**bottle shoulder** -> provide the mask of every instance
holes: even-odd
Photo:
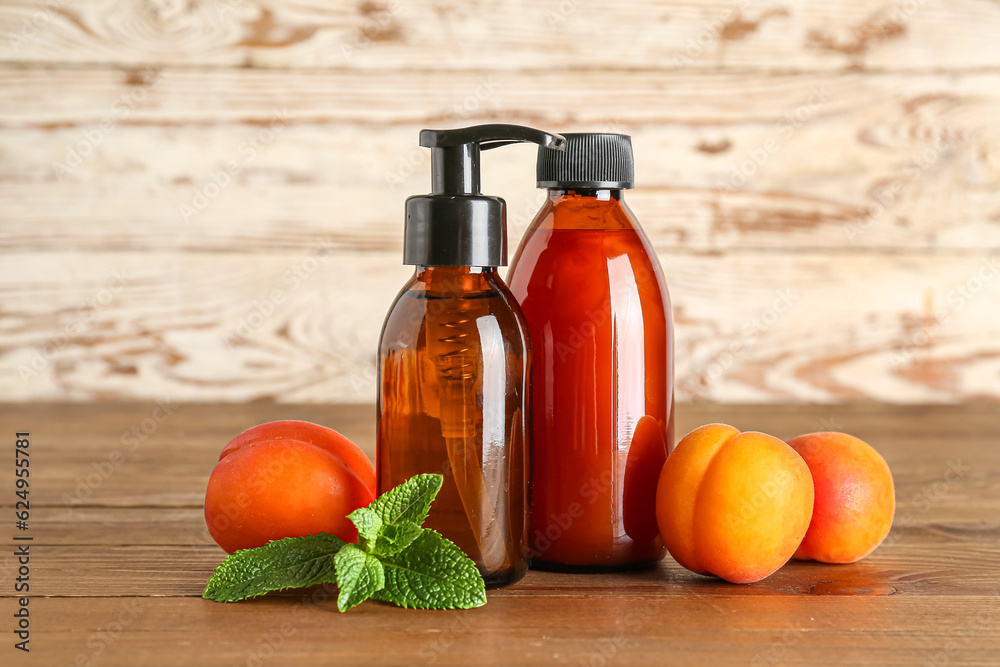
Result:
[[[644,234],[636,217],[623,198],[600,199],[595,197],[567,196],[550,196],[543,204],[529,226],[529,231],[548,230],[583,230],[608,232],[617,231],[632,231]]]
[[[522,353],[529,348],[526,321],[519,305],[506,284],[498,278],[489,282],[489,289],[477,290],[468,294],[443,294],[424,289],[411,283],[403,288],[387,314],[380,339],[380,350],[384,353],[393,349],[427,346],[429,340],[448,333],[447,329],[461,329],[462,339],[471,344],[480,345],[483,337],[502,339],[511,353]]]

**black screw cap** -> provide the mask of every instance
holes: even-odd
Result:
[[[565,151],[539,150],[536,165],[537,186],[541,188],[632,188],[634,184],[634,161],[630,135],[603,133],[563,133],[567,143]]]

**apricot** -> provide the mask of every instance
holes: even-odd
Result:
[[[693,430],[679,442],[664,464],[657,485],[656,516],[661,535],[671,555],[685,568],[700,574],[712,574],[734,583],[751,583],[767,577],[788,561],[800,543],[809,525],[813,507],[813,483],[807,465],[791,447],[777,438],[758,432],[741,432],[725,424],[709,424]]]
[[[261,546],[273,540],[322,532],[334,534],[348,542],[357,541],[357,530],[347,515],[359,507],[367,506],[375,497],[374,474],[365,454],[348,440],[334,431],[302,422],[281,422],[255,427],[233,439],[223,451],[210,477],[205,498],[205,518],[211,536],[227,553]]]
[[[881,455],[867,443],[850,435],[834,432],[821,432],[799,436],[788,441],[789,445],[799,453],[809,467],[815,490],[815,500],[811,522],[803,540],[794,555],[795,559],[810,559],[828,563],[850,563],[865,557],[877,548],[890,531],[895,509],[894,485],[890,469]]]
[[[375,471],[369,459],[359,447],[337,431],[314,423],[296,420],[283,420],[259,424],[239,434],[226,445],[220,454],[219,461],[230,453],[250,444],[265,440],[293,440],[307,443],[326,450],[343,460],[361,479],[372,490],[376,489]]]

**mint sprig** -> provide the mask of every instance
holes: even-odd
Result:
[[[407,521],[421,526],[427,517],[432,502],[443,485],[443,476],[439,474],[423,474],[412,477],[404,483],[386,492],[376,499],[365,509],[376,513],[384,524],[396,524]]]
[[[385,579],[385,586],[376,593],[377,598],[405,608],[438,609],[443,602],[450,608],[471,608],[484,605],[486,601],[483,580],[474,562],[465,555],[458,546],[431,529],[425,529],[413,544],[396,555],[382,560]]]
[[[345,543],[335,536],[323,533],[303,537],[278,539],[258,548],[239,551],[224,559],[210,579],[202,597],[219,602],[232,602],[262,595],[268,592],[335,582],[339,589],[338,608],[343,612],[370,598],[390,602],[402,607],[428,609],[478,608],[486,603],[484,580],[473,562],[453,543],[434,531],[421,526],[443,482],[442,475],[417,475],[379,497],[367,507],[356,510],[348,515],[359,531],[359,543]]]
[[[338,608],[342,611],[346,611],[369,598],[385,587],[385,575],[383,567],[377,557],[366,552],[355,544],[346,544],[335,556],[339,592],[338,599]]]
[[[271,542],[258,548],[237,551],[225,559],[217,568],[208,582],[203,597],[220,602],[234,602],[242,599],[259,596],[271,591],[311,586],[334,581],[335,573],[335,556],[346,543],[334,535],[319,533],[308,537],[286,538]]]

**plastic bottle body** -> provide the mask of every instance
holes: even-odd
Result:
[[[414,277],[399,294],[386,319],[380,340],[377,442],[378,493],[383,492],[419,473],[442,473],[445,484],[433,504],[425,525],[444,534],[474,559],[489,587],[506,585],[522,578],[527,569],[528,451],[527,419],[529,410],[530,350],[524,319],[512,295],[493,267],[417,267]]]
[[[510,269],[509,284],[527,319],[533,347],[532,488],[530,540],[532,565],[544,568],[594,570],[631,568],[659,560],[665,553],[655,519],[655,492],[659,473],[673,442],[673,337],[669,298],[658,260],[632,213],[621,199],[621,190],[553,191],[522,240]]]

